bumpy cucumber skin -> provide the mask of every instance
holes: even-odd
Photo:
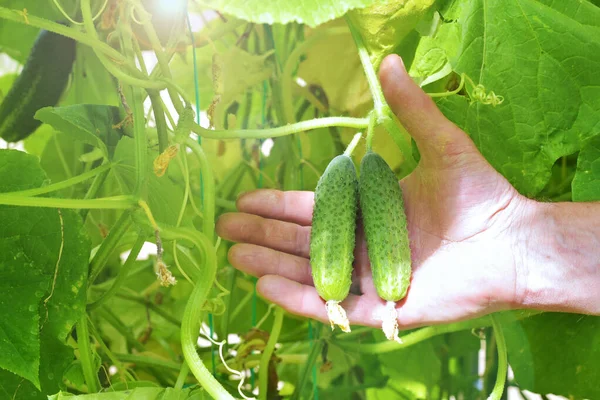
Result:
[[[395,175],[389,166],[382,157],[375,153],[369,151],[361,162],[359,187],[362,218],[367,244],[367,248],[372,270],[374,285],[380,297],[387,301],[399,301],[405,296],[409,286],[411,273],[411,256],[407,226],[407,222],[401,190]]]
[[[326,301],[342,301],[347,297],[351,285],[352,265],[354,258],[356,219],[358,204],[358,180],[355,166],[349,156],[341,155],[332,159],[316,186],[310,246],[310,256],[314,285],[319,295]]]
[[[41,108],[57,104],[67,84],[75,58],[75,41],[64,36],[43,30],[39,34],[21,73],[14,83],[0,106],[0,137],[9,142],[16,142],[24,139],[32,133],[40,126],[41,122],[34,118],[35,113]]]

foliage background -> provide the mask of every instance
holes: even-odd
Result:
[[[187,4],[193,22],[197,64],[195,81],[191,38],[179,16],[178,43],[168,65],[182,98],[195,100],[197,86],[204,127],[210,122],[216,129],[265,128],[326,116],[364,117],[374,105],[356,47],[342,17],[350,10],[349,18],[360,26],[376,66],[390,51],[402,55],[412,77],[431,93],[456,89],[462,73],[473,81],[457,94],[437,100],[443,112],[471,135],[481,152],[523,195],[545,201],[600,201],[600,9],[595,1],[567,0],[515,0],[499,2],[480,0],[403,1],[375,12],[368,0],[278,2],[204,0]],[[61,390],[82,396],[91,390],[82,363],[92,365],[104,392],[100,399],[202,398],[204,393],[190,374],[185,390],[172,390],[182,363],[180,325],[192,286],[174,265],[181,264],[183,272],[194,266],[187,247],[166,240],[164,257],[179,283],[169,288],[160,287],[155,278],[156,250],[134,262],[123,287],[100,308],[89,312],[92,359],[85,361],[76,325],[85,315],[84,308],[106,290],[123,267],[122,254],[136,246],[137,237],[153,242],[139,216],[133,215],[95,281],[88,280],[88,264],[124,215],[121,209],[74,210],[0,205],[0,398],[13,399],[43,399]],[[285,315],[275,354],[268,362],[271,382],[282,382],[281,391],[270,385],[268,397],[322,398],[484,398],[493,384],[496,366],[495,339],[485,319],[444,327],[427,328],[433,337],[402,349],[375,345],[384,339],[377,331],[357,327],[351,336],[342,336],[315,322]],[[139,155],[129,132],[112,127],[125,115],[115,80],[102,64],[92,48],[79,43],[71,82],[58,107],[42,110],[35,116],[45,123],[16,150],[0,150],[0,193],[39,188],[87,173],[108,160],[112,164],[97,198],[130,194],[135,190]],[[600,399],[600,320],[596,317],[556,313],[530,314],[509,312],[501,314],[514,376],[509,382],[509,393],[529,391],[575,398]],[[233,209],[237,194],[258,187],[312,190],[329,161],[344,148],[356,130],[330,127],[265,141],[252,138],[236,140],[202,139],[202,146],[216,180],[217,215]],[[229,292],[209,321],[217,339],[229,339],[227,363],[239,369],[256,368],[273,325],[273,312],[253,291],[253,279],[235,270],[226,262],[227,243],[220,243],[217,279]],[[157,177],[148,165],[148,203],[159,225],[202,228],[200,164],[194,153],[181,150],[164,177]],[[0,92],[6,94],[40,29],[30,24],[0,19],[0,47],[9,66],[0,79]],[[3,0],[0,6],[56,21],[65,19],[52,1]],[[377,131],[374,147],[397,171],[399,178],[409,173],[402,153],[383,129]],[[200,356],[228,390],[236,394],[235,385],[207,343],[201,341]],[[146,99],[148,159],[158,156],[156,120]],[[44,196],[80,200],[88,193],[92,180]],[[132,24],[150,70],[157,61],[143,33]],[[72,18],[80,19],[78,0],[60,1]],[[175,123],[178,113],[165,90],[160,94]],[[305,43],[305,49],[286,77],[286,64]],[[143,1],[150,13],[161,14],[158,2]],[[98,24],[102,41],[116,28],[104,29]],[[282,89],[287,79],[292,81],[291,94]],[[487,362],[481,366],[477,354],[484,351]],[[163,41],[169,37],[153,19]],[[494,106],[492,92],[505,100]],[[215,287],[210,296],[213,300],[222,291]],[[265,316],[259,332],[251,330]],[[247,380],[257,384],[259,371]],[[213,18],[203,23],[200,14]]]

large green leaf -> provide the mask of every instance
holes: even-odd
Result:
[[[559,157],[573,153],[581,148],[589,138],[600,133],[598,122],[600,118],[600,15],[600,9],[588,3],[575,0],[552,1],[516,0],[497,2],[478,0],[462,0],[456,2],[454,12],[445,17],[455,17],[462,27],[461,50],[452,62],[457,73],[465,73],[477,84],[484,85],[485,90],[504,97],[504,102],[495,107],[477,102],[469,102],[457,96],[440,101],[443,111],[470,134],[486,158],[521,192],[527,195],[533,195],[543,188],[550,176],[552,166]]]
[[[326,40],[320,40],[314,43],[308,50],[305,58],[298,68],[297,75],[309,85],[317,85],[324,92],[327,104],[333,113],[346,113],[362,117],[372,106],[372,100],[369,89],[357,51],[349,30],[345,33],[331,36]],[[344,28],[344,21],[336,21],[315,30],[311,35],[320,35],[332,27]]]
[[[600,398],[600,330],[600,317],[561,313],[546,313],[529,318],[523,321],[503,324],[509,353],[509,362],[514,370],[515,380],[521,388],[544,394],[549,393],[577,399],[591,399]]]
[[[41,398],[58,390],[63,372],[73,355],[72,349],[66,346],[66,339],[74,324],[85,310],[89,246],[87,239],[81,232],[81,221],[77,213],[70,210],[11,206],[0,206],[0,273],[2,277],[0,285],[4,301],[0,301],[0,346],[3,353],[0,366],[8,371],[0,372],[0,389],[19,399]],[[40,186],[48,180],[36,157],[15,150],[2,150],[0,154],[0,192],[23,190]],[[20,377],[25,378],[40,388],[40,392]],[[36,393],[35,398],[29,393]]]
[[[113,126],[119,123],[121,119],[119,108],[113,106],[78,104],[64,107],[46,107],[41,109],[36,112],[35,118],[54,127],[58,131],[68,136],[72,139],[92,146],[99,149],[105,158],[111,156],[121,135]]]
[[[349,10],[363,8],[376,2],[372,0],[298,0],[294,1],[282,0],[203,0],[202,3],[206,6],[251,22],[267,24],[297,22],[313,27],[342,16]]]
[[[3,355],[0,361],[0,367],[12,372],[29,380],[39,387],[39,380],[38,373],[40,360],[39,325],[39,314],[38,305],[47,288],[48,282],[41,267],[37,266],[26,254],[18,237],[3,237],[0,241],[0,290],[2,294],[0,301],[0,351]],[[0,388],[5,385],[0,380]]]
[[[369,50],[372,62],[377,69],[384,57],[392,52],[397,45],[406,37],[426,14],[436,0],[388,0],[375,2],[372,6],[362,9],[355,10],[349,13],[350,19],[358,29]]]
[[[572,189],[573,201],[596,201],[600,200],[600,136],[589,142],[581,151],[577,160],[577,170],[572,183]]]
[[[76,50],[76,59],[73,67],[72,82],[61,104],[103,104],[117,106],[120,104],[116,80],[104,67],[92,49],[88,46],[78,44]]]

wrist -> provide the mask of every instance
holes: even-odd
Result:
[[[524,204],[523,215],[519,223],[516,247],[515,273],[518,290],[516,298],[516,307],[544,310],[596,314],[600,312],[600,259],[599,255],[600,243],[600,204],[566,203],[544,203],[526,199]]]

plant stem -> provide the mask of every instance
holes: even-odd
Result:
[[[229,211],[236,211],[237,209],[235,201],[232,201],[221,198],[216,198],[215,202],[217,206],[221,207]]]
[[[200,136],[204,138],[219,139],[235,139],[244,138],[249,139],[272,138],[285,136],[305,131],[333,126],[363,129],[367,127],[369,122],[369,118],[335,117],[327,117],[304,121],[269,129],[253,129],[231,130],[211,130],[203,128],[196,124],[192,125],[192,131]]]
[[[68,179],[49,185],[38,188],[13,192],[3,193],[3,195],[13,195],[30,197],[48,193],[64,189],[85,181],[94,177],[101,173],[109,170],[113,166],[109,163],[106,163],[92,170]]]
[[[104,342],[101,336],[95,327],[93,323],[88,316],[88,328],[91,335],[94,339],[102,351],[111,362],[111,363],[117,367],[123,381],[125,381],[128,379],[132,381],[135,380],[133,377],[122,364],[115,355]]]
[[[151,357],[142,355],[134,354],[115,353],[115,355],[119,361],[123,362],[132,363],[139,365],[152,367],[156,367],[160,369],[167,369],[175,371],[179,371],[181,367],[181,364],[161,359],[157,357]]]
[[[110,308],[105,306],[98,308],[96,312],[107,322],[121,334],[125,338],[127,343],[138,351],[141,352],[145,351],[145,346],[137,340],[135,338],[132,333],[130,328],[125,325],[113,312]]]
[[[353,138],[349,144],[344,152],[344,155],[351,157],[354,151],[357,146],[360,139],[362,135],[361,133],[356,133]]]
[[[404,156],[403,165],[408,171],[412,171],[416,165],[416,161],[412,155],[411,139],[410,136],[403,134],[399,128],[394,118],[388,116],[383,122],[384,127],[388,132]]]
[[[90,393],[96,393],[100,391],[101,387],[100,381],[94,368],[94,362],[89,336],[87,321],[87,314],[84,312],[79,320],[77,327],[77,341],[79,349],[79,356],[86,384]]]
[[[116,294],[116,297],[127,300],[135,302],[139,304],[143,305],[163,318],[168,322],[179,328],[181,326],[181,322],[174,316],[162,309],[158,306],[152,302],[143,298],[125,294]]]
[[[181,366],[179,372],[175,385],[174,384],[174,389],[178,390],[182,389],[190,370],[188,364],[184,362]]]
[[[492,314],[490,316],[497,344],[498,358],[498,368],[496,381],[488,400],[500,400],[504,391],[506,380],[508,364],[507,359],[506,341],[500,324],[496,316]]]
[[[201,146],[197,142],[190,138],[187,138],[185,144],[191,149],[198,159],[202,176],[203,192],[203,198],[202,207],[203,217],[202,221],[203,225],[203,233],[212,243],[214,239],[215,219],[215,199],[216,195],[214,177],[211,167]]]
[[[297,400],[301,398],[303,389],[306,384],[309,380],[313,368],[319,355],[320,355],[323,344],[323,340],[316,340],[313,344],[307,359],[300,374],[300,378],[295,388],[290,400]]]
[[[142,4],[138,3],[137,10],[143,10],[146,15],[143,18],[142,26],[149,40],[153,50],[157,58],[158,64],[162,73],[168,80],[172,80],[172,75],[169,66],[169,59],[163,50],[159,39],[151,21],[151,17],[143,8]],[[177,93],[171,87],[167,87],[168,94],[177,112],[181,113],[184,108],[183,104]]]
[[[95,177],[87,192],[84,197],[85,200],[88,200],[96,198],[110,171],[111,170],[106,170],[100,174]],[[83,209],[80,213],[83,222],[85,222],[87,215],[89,211],[88,209]],[[107,163],[106,159],[104,163]]]
[[[259,378],[259,400],[267,400],[269,371],[269,366],[273,352],[281,331],[283,320],[284,312],[282,308],[276,307],[274,314],[274,320],[268,341],[264,349],[260,362],[259,371],[260,371]]]
[[[369,354],[381,354],[405,348],[438,335],[470,329],[492,326],[490,315],[475,319],[446,325],[436,325],[423,328],[412,332],[402,337],[403,343],[398,343],[393,341],[365,344],[347,343],[346,341],[338,340],[331,342],[339,347],[354,352]],[[529,310],[522,310],[523,312],[516,317],[517,321],[523,319],[542,313],[541,311]]]
[[[109,45],[76,29],[42,18],[28,14],[26,18],[23,15],[23,11],[4,7],[0,7],[0,18],[50,31],[73,39],[80,43],[87,45],[116,61],[123,64],[127,64],[127,61],[123,55]]]
[[[88,200],[82,199],[67,199],[57,198],[35,197],[19,196],[8,194],[0,194],[0,205],[5,205],[29,207],[59,208],[74,209],[127,209],[135,206],[138,203],[130,196],[125,195]]]
[[[162,89],[166,87],[165,82],[156,81],[152,81],[144,78],[142,73],[135,67],[130,68],[131,70],[136,76],[129,75],[114,65],[105,54],[93,48],[95,53],[102,64],[109,72],[119,80],[130,85],[148,89]],[[98,40],[98,35],[93,22],[90,3],[90,0],[81,0],[81,11],[86,32],[88,37]],[[132,62],[133,58],[130,60],[118,52],[120,61],[128,65],[134,65]]]
[[[181,340],[184,357],[191,371],[205,390],[215,399],[235,400],[210,373],[196,351],[196,342],[202,319],[203,312],[202,307],[215,280],[217,267],[216,253],[211,241],[200,233],[194,230],[184,228],[172,229],[165,228],[161,231],[165,239],[191,239],[197,249],[204,254],[204,266],[197,275],[194,288],[188,300],[184,313],[181,329]]]
[[[372,63],[367,49],[360,34],[349,18],[346,16],[346,21],[356,45],[358,50],[359,55],[369,86],[374,103],[374,109],[378,120],[384,119],[385,115],[384,107],[387,106],[381,87],[380,83]]]
[[[371,117],[369,120],[369,125],[367,129],[366,147],[367,151],[368,152],[372,151],[372,144],[374,136],[374,134],[376,119],[375,113],[371,113]]]
[[[103,241],[90,263],[90,272],[88,282],[89,286],[93,283],[105,266],[108,260],[121,239],[132,223],[130,211],[124,211],[111,229],[107,237]]]
[[[167,123],[166,120],[165,115],[160,96],[160,92],[155,90],[147,90],[152,106],[157,132],[159,149],[159,153],[163,153],[167,148],[169,144]]]
[[[144,235],[139,235],[135,242],[125,263],[120,269],[118,274],[111,287],[97,300],[87,306],[88,312],[98,307],[103,304],[114,295],[115,295],[125,281],[133,265],[134,265],[138,255],[145,241]]]

